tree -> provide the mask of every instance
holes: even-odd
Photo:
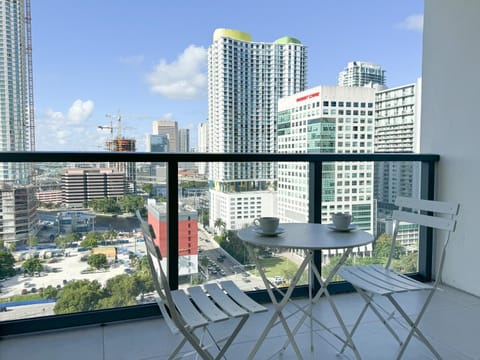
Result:
[[[90,255],[87,261],[87,264],[97,269],[108,268],[108,263],[106,255],[104,254],[98,253],[100,254],[94,254]]]
[[[136,296],[140,294],[140,288],[136,278],[126,274],[122,274],[109,279],[108,279],[103,293],[104,297],[98,302],[98,308],[109,308],[123,306],[127,306],[136,304]]]
[[[15,271],[14,266],[15,261],[13,255],[5,250],[0,250],[0,277],[12,276],[15,275]]]
[[[30,258],[25,261],[22,266],[25,272],[31,275],[32,275],[36,272],[38,272],[42,271],[43,268],[41,263],[39,259],[35,258]]]
[[[149,266],[147,257],[145,256],[138,261],[135,272],[134,271],[134,276],[137,282],[137,286],[140,293],[143,294],[147,292],[151,292],[154,291],[153,277],[152,277]]]
[[[98,242],[102,240],[103,239],[101,235],[99,233],[95,232],[89,232],[86,236],[85,238],[80,244],[81,247],[86,247],[93,248],[98,246]]]
[[[48,299],[54,299],[56,298],[58,294],[58,290],[51,285],[50,285],[44,289],[42,294],[43,298]]]
[[[137,210],[142,210],[145,206],[145,201],[142,196],[134,195],[127,195],[120,198],[119,197],[118,203],[121,209],[124,213],[133,213]]]
[[[69,246],[72,243],[80,240],[80,236],[76,233],[69,233],[64,236],[58,236],[54,241],[57,246],[64,249],[65,248]]]
[[[120,210],[116,199],[112,198],[103,198],[101,199],[95,199],[88,202],[88,206],[92,208],[95,212],[106,213],[118,213]]]
[[[118,232],[113,229],[106,231],[102,234],[103,239],[107,241],[108,240],[114,240],[118,236]]]
[[[149,183],[144,183],[142,187],[142,191],[143,191],[149,195],[147,196],[152,196],[153,194],[153,184]]]
[[[226,225],[224,221],[220,218],[217,218],[214,223],[214,228],[215,228],[222,232],[224,231]]]
[[[91,311],[97,309],[99,301],[103,296],[103,292],[100,284],[97,280],[91,281],[85,279],[83,280],[74,280],[67,283],[63,289],[58,294],[54,309],[54,314],[64,314],[78,312]]]
[[[417,268],[418,264],[418,254],[419,253],[415,252],[402,257],[398,260],[394,260],[392,263],[392,268],[396,271],[404,273],[410,273],[415,272],[419,269]]]
[[[208,225],[209,223],[209,210],[207,209],[202,208],[200,212],[200,215],[199,220],[204,227]]]
[[[373,246],[373,257],[378,260],[383,259],[387,259],[390,253],[391,249],[392,238],[389,234],[384,233],[377,238]],[[400,244],[396,243],[393,258],[395,259],[399,259],[403,253],[403,248]]]
[[[30,248],[34,247],[34,246],[38,245],[39,240],[37,236],[30,236],[28,240],[28,244]]]

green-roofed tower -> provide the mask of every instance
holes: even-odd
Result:
[[[215,30],[208,54],[208,94],[209,152],[226,153],[272,153],[277,151],[277,99],[302,91],[306,88],[306,69],[307,49],[299,40],[292,37],[281,37],[272,42],[255,42],[250,34],[241,31],[223,28]],[[251,224],[256,217],[271,215],[276,203],[274,191],[269,191],[274,188],[276,181],[276,165],[268,163],[232,163],[218,164],[211,164],[209,175],[211,181],[210,218],[212,222],[219,218],[225,221],[226,229],[239,229],[245,224]],[[243,208],[241,216],[237,211],[237,202],[247,199],[249,206]]]

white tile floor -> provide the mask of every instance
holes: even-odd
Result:
[[[94,327],[7,338],[0,340],[0,360],[55,360],[59,359],[78,360],[82,359],[97,360],[154,360],[165,359],[177,340],[159,318],[98,327]],[[452,360],[473,359],[480,360],[480,299],[450,288],[445,288],[435,295],[420,326],[440,353],[444,359]],[[398,345],[372,312],[368,312],[354,339],[363,359],[393,359]],[[340,342],[326,331],[316,327],[314,335],[314,352],[310,351],[309,329],[305,324],[295,338],[305,359],[353,359],[353,353],[349,350],[342,356],[336,355]],[[245,359],[272,313],[271,311],[250,318],[233,345],[227,353],[227,359]],[[296,359],[291,346],[284,352],[283,357],[279,354],[272,355],[282,345],[286,338],[282,326],[277,326],[272,331],[258,352],[256,359]],[[362,304],[357,294],[335,296],[335,300],[347,324],[351,325]],[[332,329],[340,331],[332,312],[323,298],[314,310],[317,317]],[[432,355],[418,340],[412,339],[403,359],[433,359]],[[410,314],[415,314],[418,310],[422,294],[405,294],[400,299]],[[222,325],[217,331],[225,331],[226,327]],[[294,310],[293,305],[288,305],[288,310]]]

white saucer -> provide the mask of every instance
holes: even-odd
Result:
[[[285,232],[285,229],[280,227],[278,227],[276,231],[273,233],[265,233],[260,229],[262,228],[254,228],[253,231],[260,235],[265,236],[276,236],[281,234]]]
[[[332,230],[334,231],[343,232],[349,232],[357,229],[358,227],[358,225],[354,224],[350,224],[348,228],[349,229],[338,229],[332,224],[327,224],[327,227]]]

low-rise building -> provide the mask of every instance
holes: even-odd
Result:
[[[126,185],[124,173],[110,168],[93,168],[89,169],[79,168],[69,169],[64,170],[61,180],[62,195],[63,203],[68,207],[82,207],[87,202],[94,199],[109,198],[117,198],[126,195]]]

